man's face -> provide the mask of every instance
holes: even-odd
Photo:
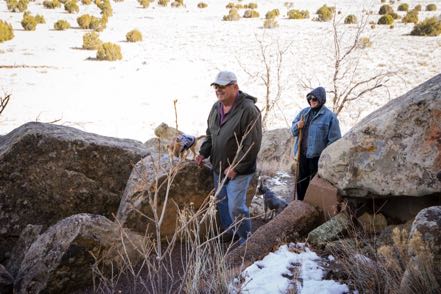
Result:
[[[215,92],[217,97],[220,102],[229,102],[235,99],[236,96],[238,91],[238,85],[235,83],[231,83],[225,86],[218,85],[214,85]]]

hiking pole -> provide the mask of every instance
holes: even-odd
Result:
[[[298,138],[298,148],[297,153],[295,156],[297,163],[295,172],[295,176],[294,195],[294,199],[297,200],[298,200],[297,190],[297,186],[299,174],[300,158],[300,152],[302,140],[302,131],[303,127],[299,129]],[[303,121],[303,116],[302,116],[300,121]]]

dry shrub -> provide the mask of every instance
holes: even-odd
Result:
[[[208,6],[208,4],[204,2],[199,2],[197,5],[197,7],[203,9],[203,8],[207,8]]]
[[[64,8],[67,12],[72,13],[78,13],[79,11],[79,7],[76,1],[77,0],[70,0],[65,3]]]
[[[6,0],[7,8],[9,11],[14,12],[23,12],[27,10],[29,2],[28,0],[18,0],[20,1],[14,0]]]
[[[376,249],[376,239],[360,233],[353,227],[352,229],[350,242],[339,242],[337,246],[330,248],[331,254],[335,256],[347,279],[346,283],[352,287],[364,293],[433,293],[433,284],[431,284],[435,279],[433,275],[434,268],[431,262],[432,258],[421,241],[416,235],[410,241],[407,229],[394,228],[392,232],[392,242],[388,245],[383,245]],[[402,284],[403,278],[410,280],[420,282],[412,284],[414,292],[402,292]],[[409,266],[413,263],[417,264],[418,272],[409,271]],[[416,259],[410,254],[411,248],[415,248]]]
[[[35,19],[38,25],[39,24],[45,24],[46,22],[46,21],[43,15],[37,14],[35,17]]]
[[[426,11],[436,11],[437,9],[437,8],[436,4],[428,4],[426,7]]]
[[[147,8],[148,8],[150,4],[150,0],[138,0],[138,3],[142,6],[140,7]]]
[[[378,23],[380,25],[392,25],[394,23],[394,19],[391,15],[387,14],[388,15],[383,15],[383,16],[379,18]]]
[[[369,37],[360,37],[360,39],[358,41],[358,48],[363,49],[372,47],[372,43]]]
[[[167,5],[168,7],[169,1],[169,0],[158,0],[158,5],[166,7]]]
[[[90,27],[91,19],[92,19],[91,15],[87,14],[85,14],[77,18],[77,22],[80,28],[84,29],[88,29]]]
[[[140,31],[136,29],[129,31],[126,35],[126,40],[129,42],[137,42],[142,41],[142,35]]]
[[[411,10],[403,17],[402,22],[407,24],[408,23],[412,23],[417,24],[418,22],[418,14],[419,14],[417,10]]]
[[[243,17],[246,18],[256,18],[260,17],[260,15],[258,11],[250,9],[251,10],[246,10],[244,13]]]
[[[14,34],[12,26],[8,23],[2,20],[0,20],[0,43],[10,40],[14,38]]]
[[[289,19],[306,19],[310,17],[309,13],[310,12],[306,10],[302,10],[292,9],[287,12],[287,15]]]
[[[268,11],[265,16],[266,19],[272,19],[277,17],[281,14],[280,13],[279,9],[273,9],[269,11]]]
[[[150,232],[156,233],[145,233],[144,242],[136,249],[142,259],[135,265],[126,252],[118,252],[124,262],[115,265],[113,272],[107,273],[102,270],[98,263],[92,268],[96,279],[94,293],[117,293],[120,280],[125,280],[125,293],[228,293],[228,285],[233,274],[225,262],[225,256],[231,249],[231,245],[221,243],[222,234],[219,233],[216,215],[216,194],[210,193],[200,208],[196,211],[191,202],[186,207],[177,207],[175,234],[165,242],[161,242],[161,210],[174,204],[167,200],[171,184],[182,165],[182,161],[169,169],[164,180],[159,180],[157,174],[157,187],[164,187],[164,190],[157,188],[149,192],[149,208],[152,212],[153,217],[148,217],[139,211],[140,215],[144,217],[146,222],[152,225]],[[121,242],[131,242],[122,235]],[[164,199],[164,204],[158,204]],[[160,189],[164,194],[159,194]],[[149,156],[154,162],[153,156]]]
[[[90,32],[83,35],[83,43],[82,48],[88,50],[96,50],[102,45],[102,41],[99,38],[99,34],[95,32]]]
[[[61,5],[60,1],[56,0],[45,0],[43,1],[43,5],[45,8],[52,9],[53,9],[61,7]]]
[[[24,29],[24,30],[29,31],[33,31],[35,30],[37,25],[37,21],[36,21],[35,17],[29,14],[24,14],[22,19],[21,24]]]
[[[356,16],[351,14],[351,15],[346,16],[345,20],[344,21],[345,24],[353,24],[357,23],[357,19]]]
[[[240,16],[237,9],[236,8],[232,8],[231,10],[230,8],[229,14],[224,16],[223,19],[223,21],[236,21],[240,20]]]
[[[116,44],[110,42],[106,42],[101,45],[98,49],[96,57],[99,60],[113,61],[120,60],[122,59],[122,55],[120,46]]]
[[[318,16],[317,20],[319,21],[326,22],[331,20],[332,19],[335,12],[335,8],[333,7],[329,7],[326,5],[324,5],[318,9],[316,13]]]
[[[113,10],[111,4],[109,0],[96,0],[96,2],[95,2],[97,6],[101,11],[101,15],[106,18],[109,17],[113,15]]]
[[[97,17],[93,16],[91,16],[90,20],[89,29],[95,30],[95,31],[99,32],[103,31],[106,27],[107,19],[107,17],[103,16],[101,19]]]
[[[54,29],[57,30],[61,30],[59,31],[65,30],[70,28],[70,23],[65,20],[58,20],[54,25]]]
[[[81,3],[84,5],[89,5],[94,1],[90,0],[81,0]]]
[[[430,17],[432,18],[427,18],[423,21],[420,23],[416,24],[411,32],[411,35],[420,36],[437,36],[441,34],[441,20],[435,17]]]
[[[381,6],[379,10],[378,14],[383,15],[390,14],[394,13],[394,12],[393,8],[389,5],[387,4],[385,4]]]
[[[246,4],[244,8],[251,9],[257,9],[258,7],[257,3],[249,3],[247,6]]]
[[[265,19],[263,26],[266,29],[270,29],[275,28],[279,26],[277,20],[274,18],[268,18],[270,19]]]
[[[408,11],[409,9],[409,5],[406,3],[402,3],[398,6],[397,10],[400,11]]]

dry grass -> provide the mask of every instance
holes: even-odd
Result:
[[[166,170],[167,174],[165,180],[160,180],[160,171],[163,172],[160,162],[160,155],[156,158],[149,156],[154,163],[152,172],[155,176],[155,181],[147,194],[149,208],[152,212],[152,216],[148,216],[137,210],[151,227],[147,228],[142,245],[134,244],[127,235],[122,234],[120,239],[121,243],[115,246],[123,249],[118,251],[117,256],[107,260],[118,260],[119,262],[106,262],[106,260],[97,260],[93,268],[95,293],[142,293],[227,293],[230,281],[234,275],[232,271],[225,262],[225,256],[232,248],[233,243],[223,244],[221,240],[224,234],[218,231],[216,211],[217,195],[221,190],[227,178],[218,184],[218,189],[210,193],[200,208],[195,209],[191,203],[184,207],[179,207],[171,201],[170,191],[172,183],[183,166],[183,161],[171,162],[171,167]],[[170,205],[175,205],[177,210],[176,221],[176,227],[173,235],[164,243],[162,229],[166,208]],[[244,145],[246,138],[256,125],[259,116],[247,129],[241,140],[237,140],[238,150],[230,165],[233,169],[243,160],[254,144]],[[243,218],[234,222],[231,228],[234,232],[236,227],[240,225]],[[134,248],[138,258],[133,257],[126,248]]]
[[[391,245],[384,245],[377,248],[375,239],[360,233],[353,227],[348,242],[341,242],[334,248],[330,249],[331,253],[337,258],[339,265],[347,278],[345,282],[353,288],[363,293],[436,293],[436,289],[440,289],[435,277],[435,268],[433,264],[433,257],[429,251],[425,247],[420,235],[414,234],[413,238],[409,240],[408,230],[395,227],[392,233],[392,239],[393,241]]]

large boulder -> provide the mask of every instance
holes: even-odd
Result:
[[[441,192],[441,182],[436,176],[441,170],[441,73],[400,97],[393,100],[381,108],[366,117],[343,137],[325,149],[320,158],[318,174],[336,186],[342,195],[357,197],[364,197],[368,195],[375,197],[404,195],[405,196],[424,196]]]
[[[14,293],[68,293],[92,284],[93,280],[92,271],[92,264],[102,271],[113,266],[116,270],[121,264],[121,255],[134,266],[141,257],[136,249],[141,250],[143,242],[143,236],[135,234],[126,229],[122,229],[119,224],[115,223],[100,215],[78,214],[64,219],[52,226],[44,233],[39,236],[26,253],[14,283]]]
[[[0,262],[5,258],[26,224],[40,224],[45,229],[59,220],[74,214],[84,212],[102,214],[109,217],[117,210],[122,193],[133,166],[147,153],[146,148],[142,143],[132,140],[111,138],[88,133],[69,127],[34,122],[25,124],[0,138]]]
[[[167,195],[167,203],[161,229],[161,238],[171,237],[175,231],[178,214],[178,210],[191,206],[195,211],[199,209],[203,203],[213,190],[213,177],[210,168],[207,166],[198,167],[194,161],[188,160],[171,162],[167,154],[159,157],[157,155],[147,156],[137,163],[132,172],[128,181],[116,216],[118,220],[123,226],[144,234],[148,231],[150,233],[154,233],[153,212],[153,201],[156,191],[158,212],[161,212],[164,203]],[[256,186],[254,181],[249,190],[247,196],[247,203],[250,204]],[[167,187],[168,183],[170,187],[167,194]]]

